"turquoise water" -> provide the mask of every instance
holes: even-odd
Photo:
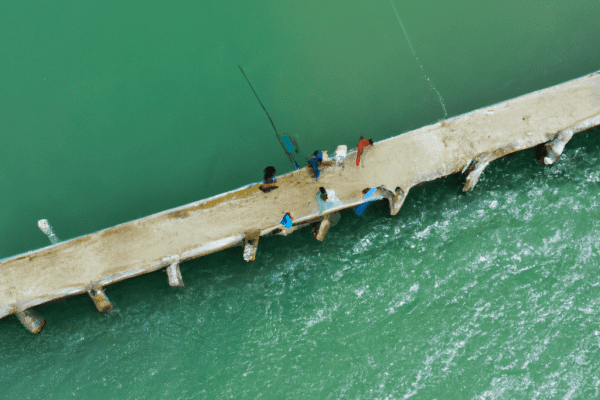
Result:
[[[389,217],[386,203],[371,205],[362,219],[347,211],[321,244],[306,229],[291,236],[262,239],[256,262],[247,265],[236,248],[183,264],[184,289],[171,289],[162,271],[107,287],[114,311],[99,315],[88,297],[80,296],[39,308],[49,322],[42,335],[30,335],[13,316],[0,321],[0,387],[4,398],[209,398],[485,398],[589,398],[598,397],[600,352],[598,256],[598,199],[600,143],[598,128],[575,136],[557,165],[543,169],[529,150],[491,163],[473,193],[463,196],[458,178],[450,177],[412,189],[398,217]],[[2,137],[0,258],[48,245],[35,222],[47,217],[60,238],[67,239],[258,181],[265,165],[274,164],[280,174],[291,169],[269,123],[236,65],[243,66],[280,132],[294,135],[304,156],[318,148],[333,149],[342,142],[353,148],[360,134],[379,140],[444,118],[444,107],[449,117],[600,69],[600,5],[596,1],[558,2],[509,1],[493,5],[464,0],[441,5],[435,2],[322,2],[242,4],[230,1],[153,6],[141,2],[90,4],[65,2],[53,7],[24,2],[8,5],[0,15],[0,130]]]

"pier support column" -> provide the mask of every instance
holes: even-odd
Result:
[[[53,245],[59,243],[60,241],[54,232],[47,219],[42,219],[38,221],[38,226],[41,231],[45,234]]]
[[[316,222],[313,226],[313,234],[317,240],[322,241],[323,241],[331,225],[330,219],[330,215],[326,215],[322,221]]]
[[[166,272],[168,276],[169,285],[172,287],[184,287],[184,285],[181,274],[180,270],[179,261],[176,261],[171,264],[166,268]]]
[[[480,176],[484,170],[494,158],[488,154],[484,154],[474,160],[467,170],[467,176],[466,181],[463,188],[463,192],[468,192],[472,191],[475,186],[478,182]]]
[[[26,329],[35,334],[40,333],[46,324],[46,321],[35,309],[31,308],[16,313],[16,316]]]
[[[555,163],[561,155],[566,145],[571,139],[574,133],[575,133],[573,129],[567,129],[558,133],[556,137],[544,145],[544,154],[540,161],[542,165],[551,165]]]
[[[395,193],[383,187],[379,189],[383,190],[385,198],[387,198],[389,202],[390,210],[390,215],[394,216],[398,213],[402,206],[405,200],[409,190],[403,191],[400,187],[396,188]]]
[[[246,232],[244,239],[244,246],[243,257],[246,262],[254,261],[256,256],[257,249],[260,236],[260,230],[253,230],[255,231]]]
[[[96,307],[100,312],[105,313],[112,310],[113,306],[104,292],[103,288],[97,284],[92,284],[88,289],[88,294],[92,299]]]

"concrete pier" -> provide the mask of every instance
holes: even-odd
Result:
[[[0,264],[0,318],[55,300],[88,292],[101,312],[112,307],[102,288],[128,278],[170,267],[169,281],[179,286],[180,276],[177,272],[179,263],[234,246],[243,246],[243,259],[250,262],[261,255],[257,251],[260,236],[290,233],[302,226],[319,223],[317,237],[325,238],[324,218],[331,225],[329,214],[363,203],[363,188],[378,188],[379,198],[388,198],[392,216],[398,213],[410,189],[418,184],[456,173],[467,172],[466,190],[472,190],[488,164],[507,154],[544,144],[547,151],[540,162],[547,165],[555,162],[573,134],[600,124],[600,71],[578,79],[487,107],[376,143],[362,156],[360,167],[355,165],[356,151],[349,152],[344,159],[336,159],[321,166],[322,175],[317,182],[307,167],[277,178],[278,189],[267,193],[260,192],[257,184],[146,217],[4,260]],[[322,213],[315,200],[315,195],[321,186],[334,190],[342,204]],[[279,223],[286,212],[294,214],[293,228],[288,230]]]

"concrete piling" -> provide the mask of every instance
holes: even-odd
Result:
[[[243,257],[246,262],[254,261],[256,256],[257,249],[260,236],[260,230],[254,230],[252,231],[246,232],[244,239],[244,246]]]
[[[472,191],[475,186],[478,182],[480,176],[484,170],[494,158],[489,154],[485,154],[478,157],[473,161],[469,167],[466,172],[467,176],[466,181],[463,188],[463,192],[468,192]]]
[[[55,234],[47,219],[42,219],[38,221],[38,226],[41,231],[45,234],[46,234],[48,238],[52,244],[56,244],[60,242],[58,238]]]
[[[317,240],[322,241],[323,241],[331,225],[330,218],[328,214],[324,219],[318,222],[316,222],[313,226],[313,234]]]
[[[402,206],[405,200],[409,190],[404,191],[399,187],[393,192],[384,188],[380,188],[384,193],[384,197],[388,199],[390,208],[390,215],[394,216],[398,213]]]
[[[35,309],[31,308],[16,313],[16,316],[26,329],[35,334],[40,333],[46,324],[46,321]]]
[[[570,140],[574,133],[573,129],[567,129],[558,133],[556,137],[544,145],[545,156],[540,160],[542,165],[551,165],[555,163],[561,155],[566,145]]]
[[[166,269],[166,270],[168,277],[169,285],[172,287],[184,287],[184,285],[181,274],[179,265],[179,261],[176,261],[169,265]]]
[[[600,125],[600,114],[598,114],[592,118],[588,118],[578,123],[560,131],[555,137],[544,145],[545,156],[542,157],[540,161],[542,165],[551,165],[556,162],[564,150],[566,144],[570,141],[574,134],[596,126]]]
[[[103,288],[97,284],[92,284],[88,289],[88,294],[92,299],[96,307],[100,312],[105,313],[112,310],[113,306],[104,292]]]

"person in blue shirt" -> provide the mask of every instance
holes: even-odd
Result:
[[[308,165],[309,163],[312,167],[313,171],[315,175],[315,179],[318,179],[320,175],[319,166],[323,159],[323,155],[321,151],[317,150],[307,159]]]
[[[286,212],[283,217],[282,221],[280,222],[285,228],[290,229],[292,228],[293,223],[293,219],[290,212]]]
[[[365,188],[362,192],[364,196],[363,195],[363,199],[367,199],[371,198],[371,199],[355,207],[354,211],[355,211],[356,215],[361,216],[362,216],[368,205],[372,202],[378,200],[378,198],[376,197],[372,197],[375,192],[376,192],[377,188]]]

